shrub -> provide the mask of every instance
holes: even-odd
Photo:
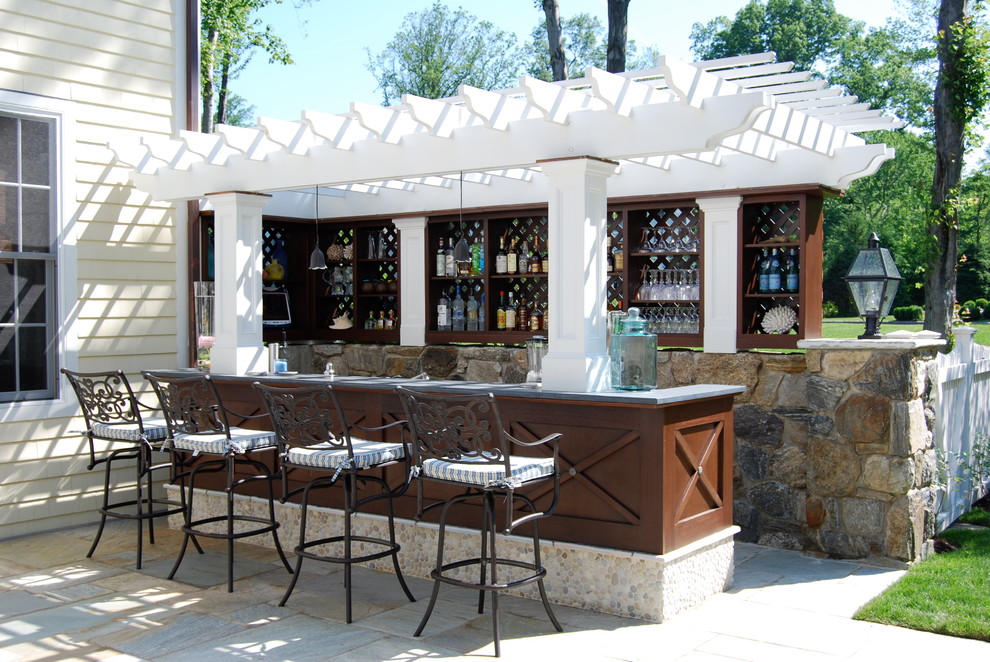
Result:
[[[824,318],[834,318],[840,315],[839,307],[835,302],[831,301],[824,301],[823,304],[823,310],[822,310]]]
[[[967,300],[961,304],[959,315],[965,320],[969,320],[979,316],[979,312],[975,302],[971,300]]]
[[[908,306],[896,307],[892,310],[892,314],[895,320],[900,321],[922,321],[924,318],[924,310],[922,306],[916,305],[910,305]]]

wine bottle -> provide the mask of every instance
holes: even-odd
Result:
[[[539,236],[537,235],[534,240],[534,248],[529,261],[529,271],[531,274],[535,274],[539,273],[542,267],[542,258],[539,247]]]
[[[615,271],[615,267],[611,236],[607,236],[606,252],[606,256],[607,272],[611,273]]]

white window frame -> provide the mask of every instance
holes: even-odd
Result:
[[[53,140],[55,165],[53,185],[56,189],[54,205],[56,242],[54,322],[57,351],[54,358],[56,370],[62,367],[78,369],[78,342],[73,321],[77,310],[77,271],[75,229],[78,211],[73,202],[73,189],[75,164],[75,111],[72,101],[0,89],[0,110],[30,119],[54,120]],[[61,373],[54,374],[56,394],[54,398],[0,403],[0,423],[23,421],[73,415],[77,406],[67,382]]]

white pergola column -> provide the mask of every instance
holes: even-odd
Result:
[[[399,232],[399,248],[401,257],[399,278],[401,306],[399,332],[401,346],[420,346],[425,344],[425,335],[427,323],[426,310],[427,295],[425,290],[426,276],[426,234],[427,216],[396,219],[392,221]]]
[[[215,250],[215,343],[211,351],[211,370],[219,373],[236,374],[267,370],[267,356],[263,345],[262,290],[262,210],[272,196],[238,191],[206,195],[214,208]]]
[[[549,181],[548,220],[548,247],[550,258],[550,271],[548,275],[549,349],[543,363],[543,384],[546,389],[591,392],[606,390],[609,386],[606,323],[607,262],[606,258],[607,180],[615,171],[618,163],[589,156],[538,162]]]
[[[704,216],[704,262],[703,266],[704,300],[704,320],[703,343],[705,353],[736,353],[736,344],[738,319],[737,312],[737,294],[739,290],[738,270],[738,213],[742,200],[740,196],[702,198],[696,201]]]

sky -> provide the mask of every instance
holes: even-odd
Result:
[[[380,104],[383,99],[368,65],[369,55],[381,52],[401,27],[405,15],[427,9],[434,0],[318,0],[300,9],[293,8],[292,0],[286,0],[258,14],[285,41],[295,63],[291,65],[269,64],[265,54],[257,52],[245,70],[232,82],[231,89],[256,107],[256,118],[261,116],[296,121],[305,108],[330,113],[348,113],[351,101]],[[723,15],[732,17],[748,0],[631,0],[629,8],[629,37],[642,47],[655,45],[661,53],[691,62],[690,35],[692,25]],[[526,41],[543,16],[531,0],[443,0],[452,8],[460,7],[499,28],[516,34],[519,43]],[[838,12],[878,27],[896,12],[896,0],[833,0]],[[560,0],[562,16],[589,12],[606,25],[606,0]]]

